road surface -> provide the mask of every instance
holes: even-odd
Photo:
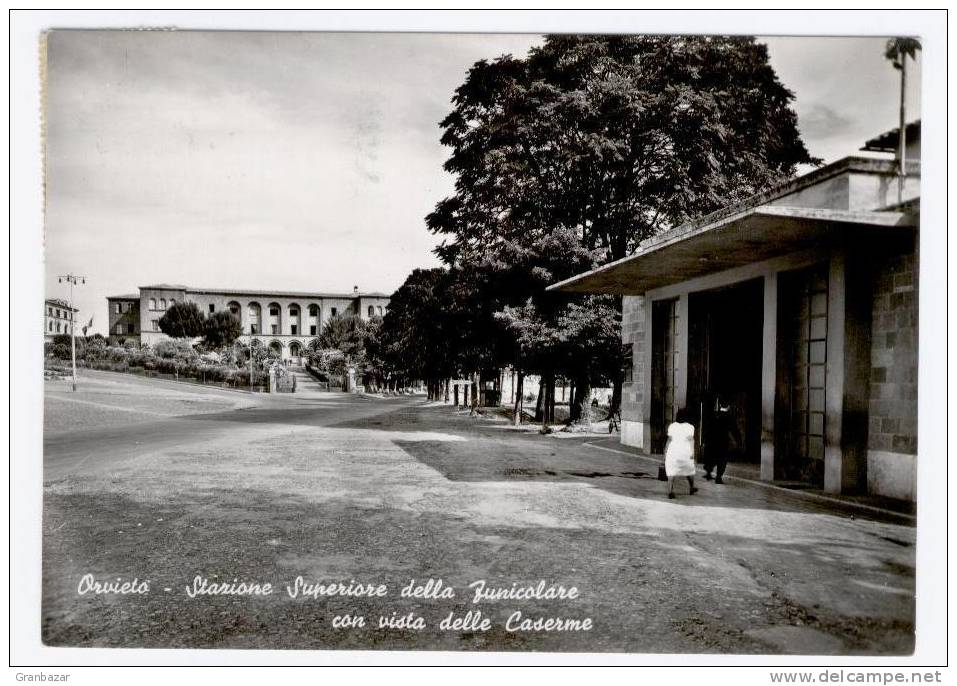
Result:
[[[700,494],[669,500],[649,461],[592,445],[596,438],[543,436],[416,398],[380,399],[306,391],[292,396],[262,396],[112,377],[75,399],[128,408],[125,425],[108,412],[77,429],[59,417],[45,440],[43,639],[49,644],[74,646],[597,651],[683,653],[907,654],[913,649],[914,528],[737,482],[721,486],[702,482]],[[83,579],[149,582],[148,594],[79,592]],[[385,587],[385,596],[324,595],[338,583],[344,588]],[[87,411],[82,404],[62,399],[48,402],[48,409]],[[510,597],[474,600],[480,585]],[[543,589],[575,588],[575,597],[551,598]],[[273,592],[264,596],[237,592],[269,583]],[[211,588],[238,591],[228,595],[197,592],[197,584]],[[47,399],[66,392],[48,384]]]

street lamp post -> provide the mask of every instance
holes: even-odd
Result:
[[[71,335],[72,384],[72,391],[75,392],[77,387],[76,354],[75,337],[75,325],[76,319],[73,304],[73,292],[74,286],[81,284],[85,284],[85,277],[70,274],[58,276],[58,283],[66,282],[70,284],[69,315],[70,319],[69,323]]]

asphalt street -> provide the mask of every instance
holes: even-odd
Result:
[[[50,645],[177,647],[601,651],[671,654],[692,653],[907,654],[914,644],[914,527],[732,480],[724,486],[700,482],[701,492],[668,500],[652,461],[614,450],[614,443],[591,436],[545,436],[417,397],[374,398],[304,389],[293,395],[257,395],[103,374],[88,377],[74,397],[65,387],[48,382],[45,450],[43,638]],[[291,596],[297,584],[385,585],[385,597]],[[272,583],[273,596],[189,594],[198,576],[210,583]],[[85,579],[150,579],[149,594],[80,593],[78,583]],[[575,599],[535,595],[538,586],[578,589]],[[476,583],[502,590],[503,598],[474,600]]]

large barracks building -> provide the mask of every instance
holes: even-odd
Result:
[[[700,429],[700,419],[717,396],[731,404],[740,437],[739,459],[753,463],[761,479],[840,493],[867,493],[914,500],[917,456],[918,280],[920,205],[920,122],[907,126],[906,175],[899,175],[899,160],[852,156],[811,172],[776,189],[646,240],[633,255],[553,286],[556,290],[623,295],[622,335],[630,363],[624,388],[621,441],[649,453],[661,453],[676,409],[686,406]],[[868,142],[862,150],[886,152],[896,150],[900,131],[894,130]]]
[[[139,287],[139,293],[108,297],[109,317],[109,337],[111,341],[135,340],[143,344],[152,344],[168,337],[160,331],[158,322],[168,308],[176,302],[194,302],[205,315],[227,310],[239,318],[244,334],[240,340],[246,343],[255,338],[279,351],[284,359],[299,358],[312,338],[317,337],[324,323],[333,316],[353,315],[366,319],[385,314],[390,297],[381,293],[360,293],[357,287],[350,294],[199,289],[181,285],[159,284]]]

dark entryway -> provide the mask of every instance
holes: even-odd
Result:
[[[761,421],[761,389],[763,346],[763,279],[756,279],[728,287],[692,294],[689,301],[688,382],[687,406],[695,422],[699,450],[702,438],[702,417],[713,411],[719,396],[723,405],[730,405],[734,438],[729,443],[729,458],[735,461],[760,462]]]

